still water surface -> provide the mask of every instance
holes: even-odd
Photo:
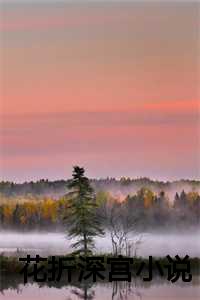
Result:
[[[60,288],[60,289],[53,287],[43,287],[39,288],[36,284],[28,284],[27,286],[19,285],[18,290],[8,289],[3,291],[0,295],[0,300],[33,300],[37,299],[44,300],[76,300],[80,299],[97,300],[105,300],[109,299],[114,300],[157,300],[182,300],[180,299],[195,300],[200,299],[200,287],[197,282],[195,285],[183,283],[181,285],[177,284],[159,283],[148,284],[141,286],[129,286],[125,283],[121,282],[117,287],[113,284],[98,284],[89,289],[90,288],[80,288],[69,286]]]

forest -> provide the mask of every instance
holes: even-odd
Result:
[[[107,177],[107,178],[94,179],[90,179],[91,184],[96,191],[108,191],[113,195],[117,197],[123,197],[133,193],[144,187],[148,188],[155,192],[165,191],[168,195],[173,197],[177,191],[179,194],[182,190],[189,191],[196,191],[200,192],[200,180],[188,180],[184,179],[175,181],[165,181],[152,180],[148,178],[138,178],[134,179],[127,177],[122,177],[119,179]],[[49,196],[57,199],[66,194],[67,192],[67,186],[70,179],[64,180],[59,180],[51,181],[47,179],[43,179],[33,182],[33,181],[21,183],[17,183],[6,181],[0,181],[0,196],[12,197],[23,196]]]
[[[198,182],[187,182],[188,187],[185,182],[185,190],[179,191],[184,182],[169,183],[155,182],[146,179],[132,180],[124,178],[120,180],[113,179],[99,180],[91,180],[85,174],[85,168],[74,165],[72,173],[72,178],[65,182],[58,182],[54,183],[46,181],[41,181],[34,183],[25,183],[21,185],[12,183],[1,183],[0,210],[0,231],[21,232],[30,234],[31,230],[40,233],[65,233],[65,236],[70,239],[70,245],[74,249],[73,254],[78,255],[82,254],[86,256],[94,251],[97,238],[105,237],[108,233],[112,249],[111,251],[112,255],[125,255],[129,257],[132,255],[137,256],[137,251],[143,241],[143,234],[152,233],[178,233],[178,235],[185,233],[194,233],[198,234],[200,222],[200,195],[198,189]],[[50,194],[50,190],[55,192],[54,196]],[[63,191],[59,196],[62,187]],[[54,184],[57,188],[53,189]],[[175,192],[175,186],[178,190]],[[173,192],[175,193],[172,199]]]
[[[95,192],[95,200],[97,204],[96,218],[102,221],[106,229],[115,226],[115,230],[119,231],[121,226],[125,230],[141,230],[182,229],[199,228],[200,220],[200,205],[199,182],[180,182],[166,183],[149,181],[149,179],[141,179],[137,180],[123,179],[119,180],[113,179],[107,179],[103,180],[92,180],[90,181],[94,188]],[[67,191],[67,181],[60,181],[50,182],[46,180],[21,184],[16,184],[8,182],[0,182],[0,229],[24,230],[46,230],[57,231],[67,229],[66,221],[70,216],[70,210],[69,205],[70,201],[70,197]],[[188,191],[181,190],[183,183]],[[179,192],[174,192],[176,187]],[[135,184],[134,188],[130,188]],[[138,191],[135,187],[139,187]]]

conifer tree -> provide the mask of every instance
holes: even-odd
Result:
[[[91,251],[94,246],[94,237],[98,235],[103,235],[104,233],[102,229],[96,213],[97,211],[97,206],[94,191],[91,186],[88,178],[84,175],[85,169],[78,166],[74,166],[72,176],[74,177],[68,182],[68,187],[71,191],[68,193],[69,201],[69,211],[67,221],[69,228],[69,236],[77,239],[77,241],[72,245],[74,248],[78,248],[78,252],[86,255]]]

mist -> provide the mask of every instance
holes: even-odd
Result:
[[[68,238],[66,233],[62,232],[58,233],[44,233],[34,232],[24,233],[8,231],[0,231],[0,254],[15,256],[16,255],[38,254],[46,256],[49,255],[63,255],[72,252],[71,244],[75,241]],[[178,255],[183,257],[187,254],[191,257],[200,257],[200,240],[197,238],[200,232],[196,232],[196,234],[182,234],[162,232],[163,233],[146,233],[130,234],[129,239],[134,245],[139,238],[141,242],[137,249],[137,256],[146,257],[150,255],[154,257],[159,257],[169,255],[173,256]],[[105,236],[101,238],[99,237],[95,239],[95,252],[101,253],[110,252],[113,250],[109,233],[108,231]]]

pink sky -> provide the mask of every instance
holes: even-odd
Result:
[[[145,176],[162,179],[187,178],[199,178],[200,161],[199,156],[199,74],[198,47],[200,26],[198,17],[199,5],[195,4],[132,3],[128,4],[86,4],[68,5],[48,4],[3,6],[0,27],[1,36],[0,111],[0,178],[18,181],[42,178],[64,178],[70,176],[73,164],[84,165],[91,177],[122,176],[140,177]]]

